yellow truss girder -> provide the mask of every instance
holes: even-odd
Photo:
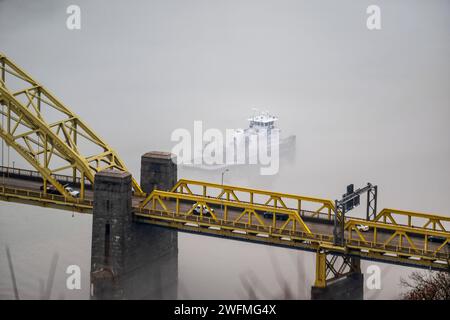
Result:
[[[84,196],[84,180],[87,179],[93,186],[95,173],[108,168],[112,168],[122,171],[128,171],[126,167],[115,151],[103,140],[79,117],[57,99],[46,89],[4,55],[0,54],[0,115],[6,118],[6,125],[0,129],[0,136],[7,144],[13,148],[37,170],[42,174],[45,187],[47,182],[51,183],[63,195],[70,199],[70,196],[63,187],[51,175],[64,170],[72,170],[74,179],[79,176],[81,183],[81,196]],[[133,187],[136,194],[143,194],[141,188],[133,178]],[[83,147],[90,150],[86,152],[82,152]],[[87,153],[95,149],[94,154]]]
[[[11,146],[26,160],[38,171],[39,171],[45,180],[49,182],[63,195],[70,200],[74,200],[72,196],[65,190],[63,185],[58,182],[52,175],[52,172],[46,168],[41,166],[31,154],[26,149],[19,145],[15,143],[13,139],[9,135],[5,134],[4,130],[0,130],[0,136],[7,144]]]
[[[46,194],[40,192],[17,188],[13,188],[2,186],[0,186],[0,200],[8,201],[39,206],[59,209],[82,213],[92,213],[93,204],[93,200],[83,199],[68,198],[62,195]]]
[[[193,194],[192,189],[193,186],[201,187],[202,191],[199,195],[220,199],[224,198],[229,201],[256,203],[270,207],[278,208],[277,207],[288,209],[286,202],[289,201],[295,201],[296,205],[296,211],[300,213],[303,211],[302,204],[307,203],[316,204],[320,206],[320,207],[312,212],[312,217],[319,216],[321,214],[325,214],[330,221],[335,211],[334,202],[328,199],[290,194],[236,186],[229,185],[225,185],[194,180],[180,179],[177,183],[171,190],[173,192]],[[236,192],[239,192],[246,196],[248,200],[244,201],[237,196]],[[265,199],[262,201],[257,202],[257,197]],[[325,208],[326,212],[322,212]]]
[[[326,286],[327,277],[326,272],[326,253],[322,251],[318,251],[316,254],[316,265],[315,279],[314,286],[320,288],[325,288]]]
[[[202,195],[187,194],[181,193],[155,190],[140,203],[139,208],[146,208],[152,210],[162,210],[170,213],[190,215],[197,204],[206,206],[210,212],[213,220],[219,220],[212,211],[210,207],[222,207],[224,211],[223,220],[235,223],[239,222],[244,216],[248,216],[248,224],[253,225],[253,216],[260,225],[267,228],[275,227],[275,218],[271,226],[261,219],[260,214],[270,211],[275,215],[280,214],[288,215],[288,221],[295,221],[294,226],[298,225],[302,231],[311,234],[311,231],[296,210],[281,208],[276,208],[264,205],[248,203],[202,196]],[[230,219],[226,212],[231,209],[241,210],[235,219]],[[189,210],[185,212],[180,211],[179,202],[190,202]],[[168,200],[176,203],[175,210],[169,210]],[[156,205],[159,201],[163,201],[162,209],[158,209]],[[281,229],[285,229],[286,223]],[[203,213],[199,218],[203,218]]]
[[[445,224],[450,224],[450,217],[447,217],[430,214],[387,208],[385,208],[377,214],[373,221],[376,222],[380,221],[381,222],[388,223],[388,221],[393,224],[400,225],[404,225],[412,227],[416,227],[426,229],[435,230],[446,231],[450,230],[448,225],[446,229]],[[399,221],[402,219],[407,221]]]
[[[180,202],[190,202],[196,205],[205,205],[211,213],[213,206],[221,206],[225,209],[223,219],[213,213],[210,218],[201,214],[198,221],[200,225],[209,227],[220,226],[226,231],[227,226],[217,223],[224,221],[232,224],[228,231],[238,229],[245,231],[247,227],[254,227],[254,230],[275,229],[275,214],[287,214],[288,218],[282,226],[276,229],[278,239],[266,240],[276,242],[285,234],[289,234],[292,239],[297,240],[293,245],[310,246],[313,242],[334,251],[355,249],[368,251],[367,255],[390,252],[392,247],[396,247],[400,257],[407,254],[420,258],[422,262],[433,257],[448,257],[448,251],[443,250],[450,242],[449,224],[450,218],[440,216],[386,208],[379,212],[373,221],[346,219],[345,229],[349,235],[346,239],[345,247],[333,247],[332,235],[323,235],[312,232],[302,218],[302,203],[309,202],[320,206],[312,212],[314,216],[325,213],[330,221],[337,213],[332,200],[226,185],[183,179],[178,181],[171,192],[155,191],[146,197],[140,207],[133,209],[142,217],[156,219],[151,210],[160,211],[158,223],[164,224],[166,219],[170,225],[179,222],[178,229],[191,228],[184,226],[182,216],[192,214],[192,208],[186,212],[180,212]],[[45,187],[47,182],[55,186],[63,196],[51,195],[34,191],[0,187],[1,200],[14,201],[66,208],[88,212],[92,207],[92,201],[84,199],[74,199],[55,178],[55,173],[67,170],[73,170],[73,178],[80,177],[82,193],[85,178],[93,184],[95,173],[106,168],[113,168],[123,171],[127,170],[123,162],[113,150],[76,115],[49,92],[4,55],[0,54],[0,115],[6,118],[6,125],[0,124],[0,137],[15,150],[42,175]],[[372,239],[356,228],[357,223],[367,225],[373,230]],[[84,153],[79,139],[99,150],[93,153]],[[226,212],[230,207],[242,210],[236,218],[228,219]],[[265,210],[273,213],[272,225],[265,222],[260,216]],[[432,246],[429,240],[431,236],[443,239],[441,244]],[[133,178],[134,193],[143,195],[142,190]],[[391,232],[387,239],[379,239],[380,231]],[[168,205],[168,200],[176,201],[176,208],[173,212]],[[293,200],[298,204],[295,209],[289,208],[287,203]],[[49,165],[56,157],[60,162],[58,166]],[[202,188],[201,194],[195,194],[193,186]],[[55,112],[56,120],[48,116],[49,111]],[[293,226],[292,231],[287,231],[287,227],[291,222]],[[241,223],[244,217],[248,218],[248,223]],[[152,209],[145,209],[150,202]],[[296,230],[297,223],[302,231]],[[415,241],[419,237],[423,242]],[[358,235],[355,240],[353,234]]]
[[[403,249],[418,252],[427,252],[433,254],[441,253],[443,248],[450,242],[450,233],[446,231],[442,231],[392,224],[354,219],[348,219],[345,225],[345,229],[348,235],[346,239],[351,242],[355,240],[369,246],[376,248],[398,247],[398,249]],[[359,231],[357,226],[361,224],[367,225],[373,233],[369,233],[373,237],[369,240],[369,234]],[[442,239],[442,243],[434,249],[430,249],[431,244],[430,237],[434,237]],[[381,232],[390,236],[386,239],[380,239]],[[357,236],[356,240],[354,236],[355,232]],[[397,244],[393,244],[394,240],[396,240]],[[421,241],[415,241],[412,239],[417,239]],[[406,244],[402,241],[406,239]]]
[[[134,216],[137,221],[176,229],[182,231],[194,232],[207,235],[216,235],[234,239],[248,240],[271,245],[278,245],[307,250],[325,250],[330,253],[344,255],[348,254],[366,259],[372,259],[384,262],[407,264],[412,266],[432,268],[436,270],[448,271],[450,260],[448,250],[442,250],[449,244],[449,232],[426,230],[421,230],[411,227],[388,224],[367,222],[363,220],[349,220],[346,229],[348,236],[344,247],[334,245],[332,234],[309,233],[299,230],[290,230],[263,226],[256,224],[243,223],[232,219],[225,221],[216,217],[195,217],[185,214],[179,207],[183,200],[182,196],[176,199],[176,209],[168,208],[167,193],[157,192],[157,197],[153,197],[156,209],[133,206]],[[62,196],[46,194],[37,191],[0,186],[0,200],[9,201],[87,213],[92,212],[93,200],[72,199]],[[396,233],[395,237],[407,235],[414,244],[400,248],[395,245],[389,245],[393,240],[386,239],[375,243],[366,234],[362,233],[363,239],[355,239],[350,233],[355,226],[362,223],[368,223],[378,233],[388,230]],[[437,246],[432,250],[427,250],[428,242],[421,246],[416,243],[417,235],[423,238],[433,236],[440,236],[446,239],[443,243]],[[198,201],[205,198],[192,196]],[[215,199],[216,204],[224,201]],[[416,239],[412,238],[416,235]]]
[[[360,262],[358,258],[351,257],[343,255],[334,255],[326,250],[322,248],[316,252],[316,269],[314,286],[320,288],[325,288],[328,282],[336,280],[347,276],[353,273],[360,272]]]

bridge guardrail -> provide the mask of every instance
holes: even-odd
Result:
[[[184,229],[186,225],[193,224],[197,224],[199,228],[218,228],[217,233],[220,234],[220,230],[227,229],[233,232],[241,232],[244,234],[264,234],[269,237],[280,239],[284,237],[288,238],[293,244],[298,241],[312,249],[322,247],[329,248],[333,247],[333,236],[319,233],[309,233],[298,230],[294,230],[269,227],[264,227],[247,223],[228,221],[206,217],[187,215],[186,213],[167,210],[160,208],[153,209],[149,208],[134,207],[134,215],[143,219],[166,221],[169,224],[179,223],[178,229]],[[388,243],[376,242],[368,240],[356,239],[351,237],[346,240],[346,247],[356,249],[361,252],[366,251],[372,255],[376,253],[383,255],[391,253],[397,256],[396,258],[407,257],[415,257],[431,261],[437,260],[448,261],[450,257],[449,253],[442,250],[433,250],[396,245],[392,243]]]
[[[406,226],[447,232],[450,231],[450,217],[438,216],[439,215],[428,214],[410,211],[387,208],[385,208],[376,215],[373,221],[377,222],[390,223],[396,225],[402,225]]]
[[[170,219],[170,221],[177,219],[185,223],[194,223],[202,226],[224,228],[236,231],[240,231],[245,233],[260,234],[266,234],[272,236],[293,238],[290,240],[314,241],[318,244],[321,242],[328,242],[331,244],[333,241],[333,236],[325,234],[315,233],[310,233],[299,230],[284,229],[271,226],[264,226],[236,221],[220,219],[216,219],[204,216],[203,217],[195,216],[182,212],[167,211],[163,209],[154,208],[156,209],[137,207],[133,207],[134,215],[146,218],[153,218]]]
[[[272,220],[272,227],[276,228],[277,217],[284,217],[285,221],[281,227],[282,230],[290,226],[294,230],[299,229],[311,234],[311,231],[297,211],[282,207],[273,207],[262,204],[226,200],[218,198],[199,196],[200,195],[173,192],[169,192],[154,190],[150,195],[141,202],[140,208],[148,207],[154,210],[158,210],[157,206],[169,212],[168,208],[169,204],[166,200],[176,203],[175,212],[180,214],[180,202],[189,203],[186,215],[192,215],[195,207],[205,208],[212,217],[217,221],[216,213],[211,209],[213,206],[222,207],[221,214],[224,215],[220,218],[226,221],[231,221],[238,222],[246,218],[250,224],[255,221],[255,223],[267,228],[271,225],[266,223],[262,217],[262,215],[267,212],[272,213],[271,222]],[[229,209],[238,211],[237,217],[231,218],[228,213]],[[199,215],[204,216],[203,209],[201,209]]]
[[[395,252],[402,253],[405,249],[407,253],[416,252],[424,256],[437,257],[445,257],[450,260],[449,250],[450,242],[450,233],[446,232],[407,226],[396,225],[392,224],[386,224],[381,222],[365,221],[364,224],[369,227],[370,233],[359,231],[358,226],[362,221],[350,219],[346,222],[345,231],[347,232],[346,239],[347,244],[356,242],[360,245],[362,244],[371,248],[396,248]],[[431,241],[431,239],[442,240],[438,243]]]
[[[38,181],[42,180],[42,176],[40,172],[27,169],[17,168],[13,168],[4,166],[0,166],[0,176],[15,178],[20,178],[27,179],[33,181]],[[65,175],[57,174],[51,174],[51,176],[55,178],[58,182],[65,184],[69,184],[77,186],[81,186],[81,180],[78,176],[73,183],[73,177]],[[92,189],[90,182],[86,181],[85,184],[85,188]]]
[[[13,188],[2,186],[0,186],[0,195],[7,197],[13,197],[20,198],[24,200],[28,200],[32,199],[37,200],[41,200],[44,202],[53,203],[59,205],[67,206],[73,208],[79,208],[85,210],[92,209],[93,205],[93,201],[85,199],[77,199],[69,200],[65,197],[61,195],[45,194],[41,192],[36,191],[32,191],[18,188]]]
[[[159,201],[166,200],[172,196],[181,199],[190,199],[190,201],[205,200],[197,196],[178,194],[168,192],[157,191],[152,194],[159,196],[152,199],[150,208],[138,207],[133,207],[134,215],[139,218],[150,220],[157,224],[163,222],[167,225],[182,230],[190,223],[197,224],[201,231],[208,229],[208,233],[214,233],[210,229],[228,230],[232,232],[241,232],[244,239],[246,234],[255,236],[264,235],[269,238],[264,242],[275,244],[282,242],[288,246],[295,246],[310,250],[315,250],[319,248],[331,248],[336,251],[346,252],[346,248],[359,251],[362,257],[367,251],[370,258],[393,253],[400,262],[416,265],[427,265],[426,261],[433,265],[433,268],[441,270],[450,263],[450,233],[448,232],[369,221],[354,219],[349,219],[346,224],[346,238],[345,247],[337,248],[333,245],[333,236],[329,234],[323,234],[306,230],[292,229],[277,225],[262,225],[238,219],[227,220],[219,217],[196,216],[186,211],[186,207],[182,210],[161,206]],[[68,209],[84,212],[91,212],[94,201],[77,199],[70,201],[63,196],[49,194],[45,195],[40,192],[0,186],[0,197],[6,198],[11,197],[27,200],[34,199],[42,204],[56,204],[60,206],[64,206]],[[364,221],[373,231],[371,236],[367,233],[358,232],[356,226]],[[212,204],[226,204],[233,207],[237,206],[243,208],[247,204],[229,203],[225,200],[213,199]],[[430,236],[443,238],[442,243],[437,244],[430,241]],[[391,235],[377,238],[385,230],[391,231]],[[279,207],[280,212],[290,211]],[[417,240],[417,235],[422,236],[422,240]],[[414,263],[410,258],[419,258]],[[444,262],[436,263],[437,259]],[[229,232],[228,237],[232,237]]]
[[[303,211],[311,213],[311,217],[321,217],[332,221],[335,211],[334,202],[328,199],[296,195],[235,186],[212,183],[194,180],[180,179],[170,192],[195,195],[211,198],[220,199],[236,202],[254,204],[259,204],[275,208],[281,208],[295,210],[299,213]],[[318,205],[318,208],[305,210],[305,204],[312,205]],[[200,193],[193,192],[194,187],[202,189]]]

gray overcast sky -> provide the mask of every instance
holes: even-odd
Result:
[[[362,184],[369,181],[379,184],[381,207],[392,207],[450,215],[447,200],[450,193],[450,89],[450,2],[445,0],[352,1],[246,0],[96,1],[0,0],[0,50],[42,83],[85,120],[116,149],[136,175],[139,171],[140,155],[149,150],[171,150],[170,133],[177,128],[192,129],[194,120],[204,120],[205,126],[222,129],[246,126],[246,119],[255,105],[279,115],[282,132],[297,135],[297,159],[294,165],[281,169],[279,176],[261,182],[262,186],[281,191],[334,198],[340,195],[348,183]],[[230,282],[223,285],[225,293],[216,293],[207,284],[214,279],[207,278],[192,294],[199,298],[216,294],[218,298],[231,296],[239,283],[238,275],[252,266],[250,262],[246,267],[229,272]],[[366,7],[374,3],[381,7],[382,31],[369,31],[366,27]],[[74,3],[81,7],[82,29],[70,32],[66,27],[66,7]],[[181,255],[190,256],[198,242],[205,246],[205,250],[214,250],[202,239],[186,237]],[[190,280],[205,275],[186,258],[180,271]],[[227,182],[251,185],[255,177],[239,177],[230,173]],[[393,297],[399,291],[394,285],[385,297]],[[200,176],[217,182],[218,176]],[[210,260],[205,266],[218,267]],[[227,257],[234,257],[231,248]]]

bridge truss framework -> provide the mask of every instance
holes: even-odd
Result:
[[[331,279],[336,279],[358,269],[353,259],[365,259],[449,272],[450,218],[441,216],[386,208],[376,214],[376,207],[366,220],[347,217],[340,214],[334,201],[326,199],[182,179],[169,191],[155,190],[149,194],[144,194],[134,178],[132,184],[134,191],[134,217],[136,221],[193,233],[317,252],[316,275],[316,286],[323,287]],[[86,213],[92,212],[93,200],[87,196],[86,189],[92,189],[95,174],[101,170],[113,168],[122,171],[128,171],[118,154],[79,118],[48,91],[5,56],[0,54],[0,115],[6,119],[0,125],[0,137],[29,163],[36,171],[2,167],[2,174],[41,179],[43,186],[42,190],[20,188],[4,184],[0,184],[0,200],[31,204]],[[336,217],[342,222],[344,233],[343,243],[336,242],[332,230]],[[63,186],[67,182],[78,185],[81,192],[80,198],[72,197]],[[48,194],[47,184],[53,185],[61,195]],[[358,229],[359,224],[368,225],[370,232],[365,233]],[[337,267],[337,257],[343,257],[343,266]],[[199,214],[194,214],[197,206],[206,209],[207,215],[201,209]],[[317,225],[330,226],[327,233]],[[438,244],[431,240],[442,239]],[[374,205],[368,198],[368,205]]]

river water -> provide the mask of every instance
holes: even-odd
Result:
[[[335,199],[344,193],[347,184],[364,185],[369,181],[379,186],[379,208],[388,207],[449,215],[447,202],[450,191],[450,152],[448,120],[450,116],[450,27],[450,3],[446,1],[376,1],[381,8],[382,30],[370,31],[366,28],[366,9],[372,1],[271,1],[267,0],[161,1],[76,1],[81,9],[81,30],[69,30],[66,26],[66,9],[73,1],[49,1],[0,0],[0,50],[43,84],[88,123],[118,151],[133,174],[138,177],[141,154],[151,150],[171,150],[174,144],[169,137],[178,128],[193,130],[194,120],[202,120],[204,128],[244,128],[253,106],[277,114],[283,134],[296,134],[297,139],[295,162],[283,162],[276,176],[262,176],[254,172],[243,173],[232,169],[224,175],[224,183],[271,189],[277,191]],[[53,257],[58,256],[50,298],[89,299],[91,216],[10,203],[0,203],[0,299],[14,298],[5,249],[9,245],[20,298],[38,299],[44,297]],[[310,253],[179,233],[179,298],[218,298],[242,299],[249,296],[249,285],[260,298],[280,298],[289,289],[293,298],[308,299],[314,278],[314,255]],[[401,293],[400,278],[406,278],[413,270],[405,267],[377,264],[381,269],[381,290],[364,289],[366,299],[398,299]],[[82,274],[81,290],[66,290],[66,267],[74,264],[80,266]],[[221,173],[179,169],[179,177],[221,182]],[[17,154],[5,147],[2,152],[3,164],[27,167]],[[364,273],[372,262],[362,262]],[[362,207],[351,214],[363,216]]]

